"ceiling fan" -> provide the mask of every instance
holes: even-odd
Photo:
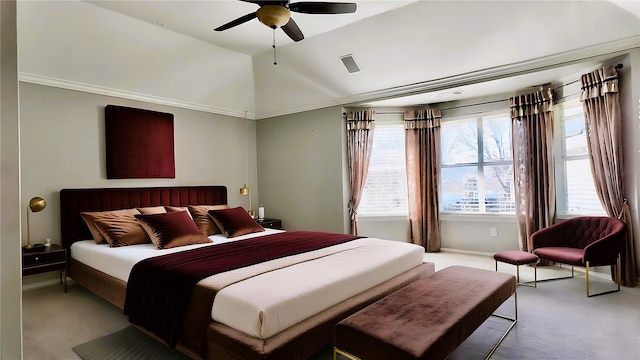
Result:
[[[223,31],[257,18],[260,22],[273,29],[280,27],[292,40],[297,41],[303,40],[304,36],[300,29],[291,16],[290,11],[309,14],[337,14],[352,13],[356,11],[357,5],[353,3],[321,2],[301,2],[291,3],[288,1],[263,1],[239,0],[246,2],[257,4],[261,7],[255,12],[245,15],[227,23],[214,29],[216,31]]]

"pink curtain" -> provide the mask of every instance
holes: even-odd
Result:
[[[351,222],[351,233],[358,236],[358,214],[357,212],[368,174],[375,124],[375,111],[357,111],[347,113],[347,139],[348,167],[351,191],[351,195],[348,206],[348,209]]]
[[[554,223],[556,218],[555,187],[553,156],[553,105],[551,88],[529,94],[509,98],[512,123],[512,133],[516,216],[520,246],[521,250],[532,252],[530,241],[531,234]]]
[[[440,147],[440,132],[441,114],[439,109],[427,109],[415,111],[408,111],[404,113],[405,127],[405,142],[410,234],[411,242],[424,246],[427,252],[438,252],[441,248],[439,214]]]
[[[621,254],[622,267],[621,272],[622,285],[634,287],[636,283],[636,267],[633,229],[631,227],[631,214],[624,191],[623,148],[622,143],[622,119],[619,100],[618,73],[614,67],[608,66],[581,76],[581,100],[583,104],[587,133],[588,150],[596,189],[601,202],[610,217],[617,217],[626,223],[628,228],[626,241]]]

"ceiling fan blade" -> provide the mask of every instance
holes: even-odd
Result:
[[[214,29],[216,31],[223,31],[236,26],[244,23],[254,19],[257,17],[257,16],[255,12],[243,16],[227,23]]]
[[[288,22],[288,23],[281,27],[284,32],[293,40],[297,42],[304,39],[304,36],[300,29],[293,19],[294,18],[290,18]]]
[[[357,8],[357,4],[353,3],[320,2],[297,2],[289,5],[289,9],[295,12],[311,14],[338,14],[351,13],[355,12]]]

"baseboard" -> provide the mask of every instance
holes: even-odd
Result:
[[[441,252],[445,252],[463,254],[475,255],[482,256],[493,257],[493,253],[474,251],[464,250],[452,248],[441,248]],[[592,271],[590,271],[590,275],[601,278],[606,279],[610,279],[612,274],[608,273],[600,272],[592,268]],[[586,268],[577,266],[574,267],[575,271],[583,274],[586,273]],[[561,265],[566,268],[570,268],[570,265],[562,264]],[[636,283],[640,283],[640,281]]]
[[[54,285],[58,285],[62,287],[62,286],[59,279],[47,279],[49,280],[45,280],[28,284],[22,286],[22,291],[32,290],[35,289]],[[67,286],[69,286],[75,283],[73,280],[67,277]]]
[[[441,252],[447,252],[464,254],[475,255],[485,256],[492,257],[494,253],[491,253],[475,251],[464,250],[452,248],[441,248]]]

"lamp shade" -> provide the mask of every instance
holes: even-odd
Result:
[[[29,208],[31,212],[38,212],[42,210],[46,207],[46,201],[40,197],[33,197],[29,202]]]

